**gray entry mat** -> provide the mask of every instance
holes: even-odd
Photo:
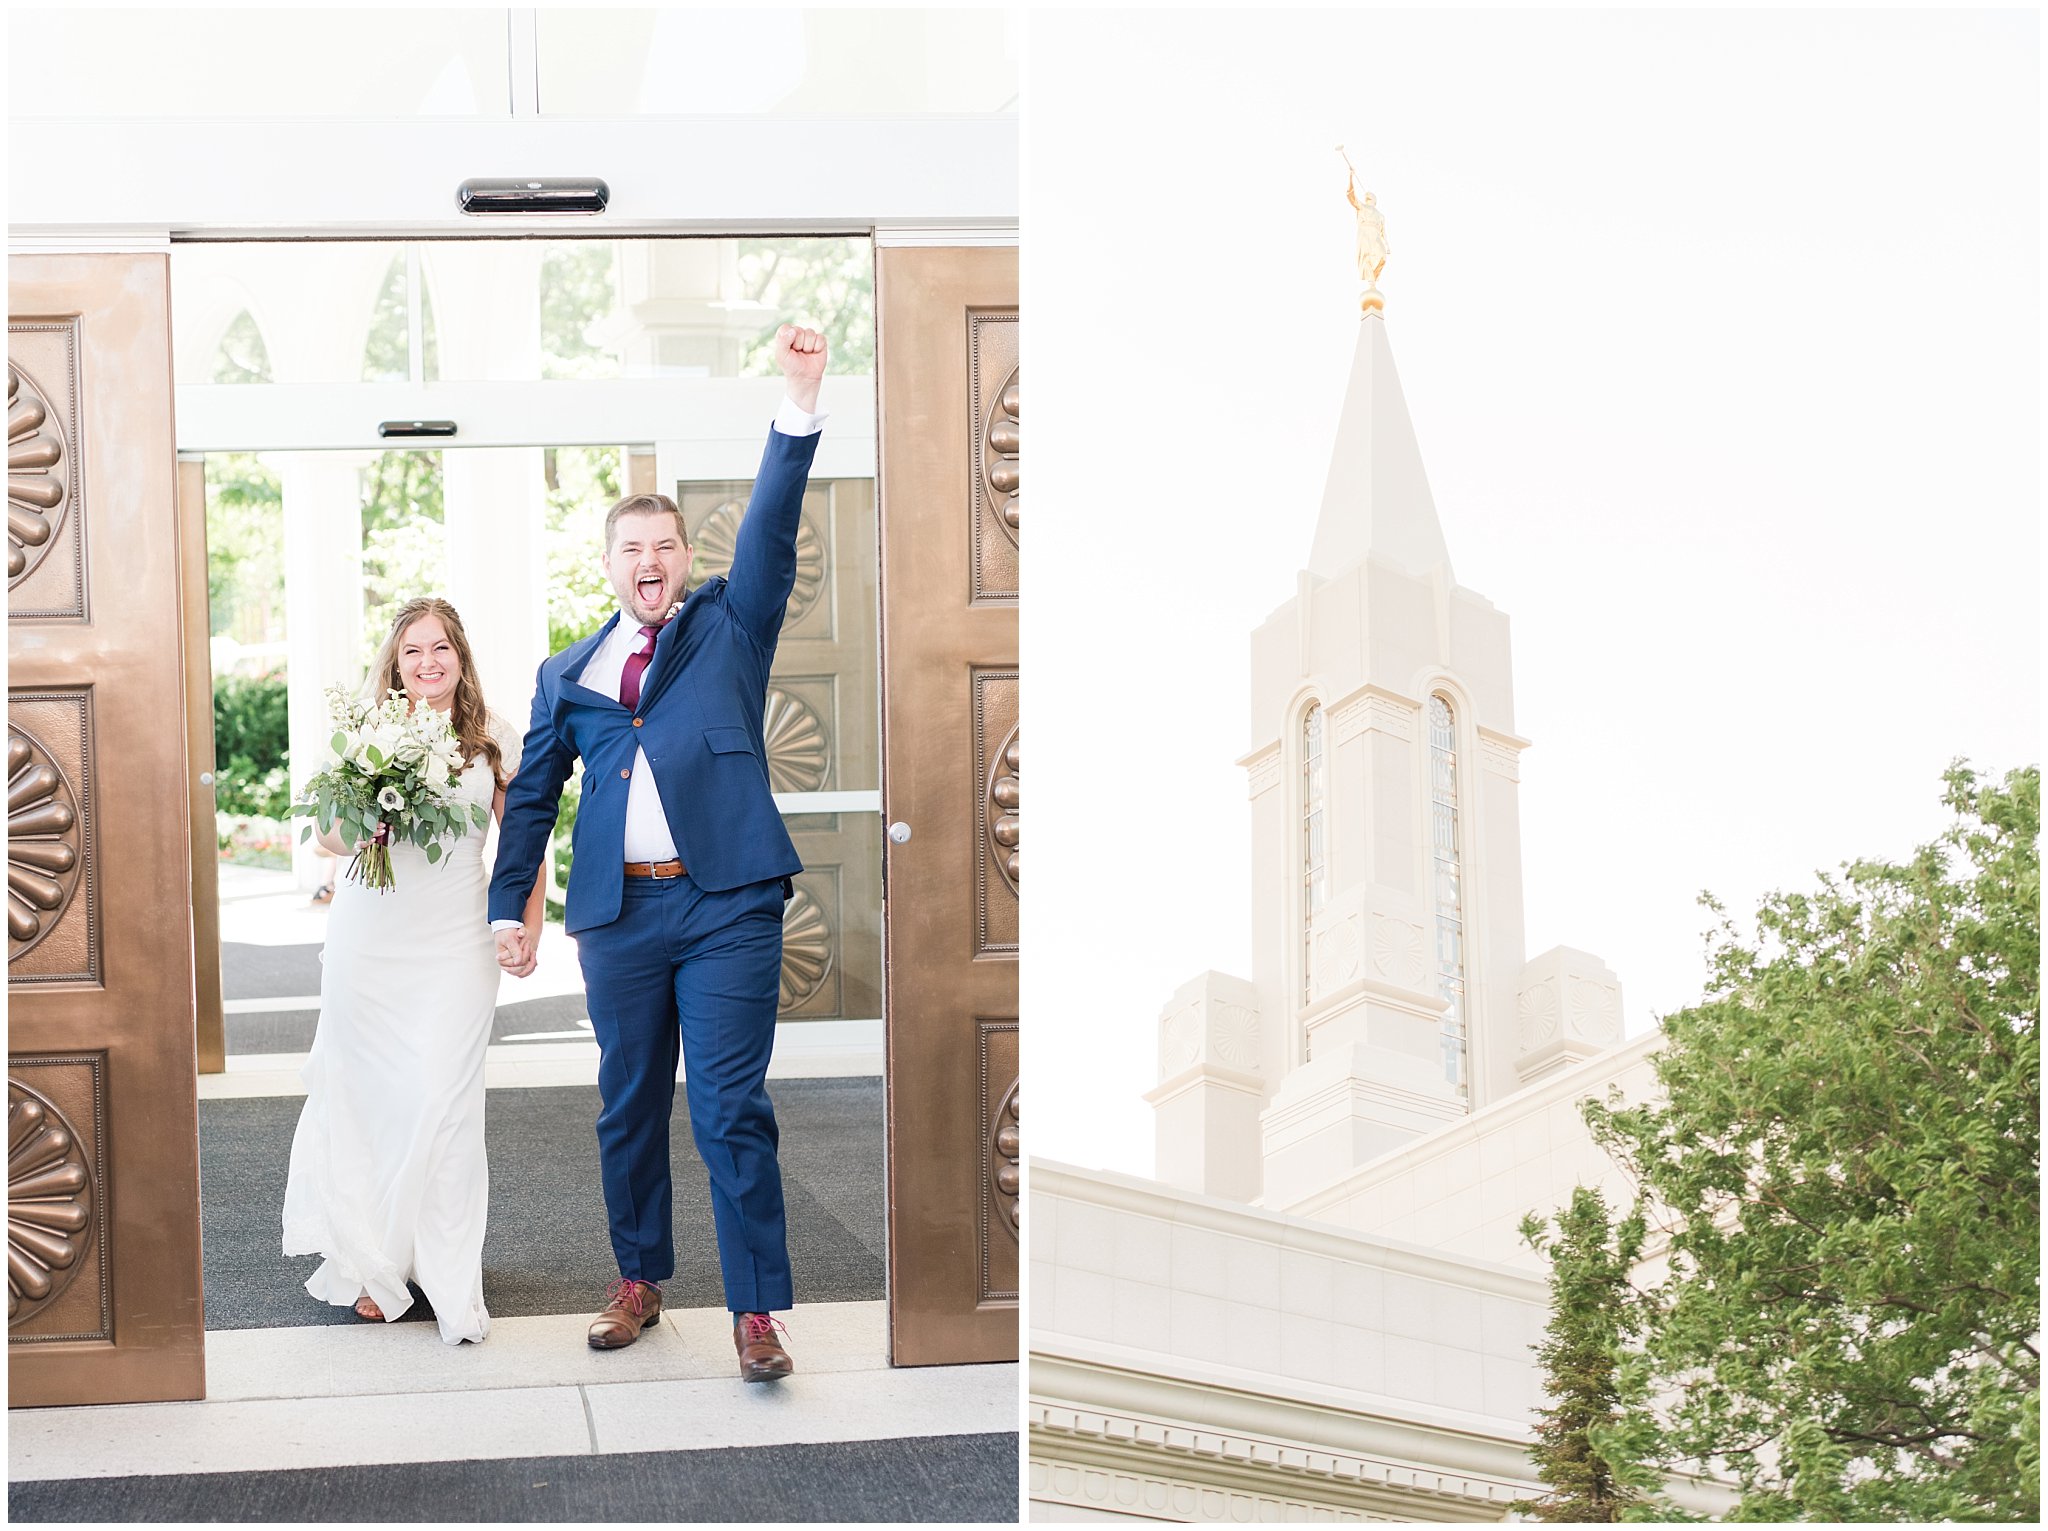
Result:
[[[607,1233],[594,1129],[600,1101],[594,1086],[492,1090],[487,1097],[486,1132],[492,1192],[484,1258],[485,1300],[494,1317],[596,1312],[617,1272]],[[795,1296],[798,1303],[880,1300],[884,1295],[883,1083],[878,1077],[774,1080],[768,1085],[777,1113]],[[303,1290],[319,1259],[281,1254],[281,1211],[293,1136],[303,1097],[202,1101],[199,1106],[204,1293],[208,1330],[361,1322],[350,1311],[317,1301]],[[707,1178],[692,1143],[681,1089],[671,1128],[677,1275],[663,1287],[667,1305],[723,1307]],[[421,1298],[401,1321],[426,1321],[432,1314]]]

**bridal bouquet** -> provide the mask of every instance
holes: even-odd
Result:
[[[462,803],[455,792],[462,765],[461,748],[446,715],[428,706],[414,707],[396,690],[380,703],[351,698],[337,685],[327,690],[336,761],[310,778],[291,813],[315,818],[323,834],[338,823],[345,841],[371,840],[356,853],[346,875],[382,892],[395,886],[389,847],[395,841],[408,841],[422,847],[430,864],[440,859],[442,840],[487,824],[488,812],[482,803]],[[312,824],[302,828],[301,842],[312,836]]]

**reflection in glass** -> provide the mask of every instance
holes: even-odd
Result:
[[[796,321],[827,333],[832,376],[869,376],[874,368],[873,252],[868,238],[794,236],[771,238],[582,239],[181,244],[173,249],[173,336],[178,384],[581,380],[626,377],[775,377],[772,341],[779,324]]]
[[[439,379],[438,337],[429,288],[420,280],[416,297],[411,288],[419,267],[402,252],[394,255],[372,311],[364,347],[362,382],[409,382],[416,375],[411,349],[410,307],[416,300],[420,309],[421,351],[417,373],[422,382]]]
[[[262,334],[246,307],[230,323],[221,336],[215,351],[210,381],[223,384],[268,383],[273,381],[269,356]]]

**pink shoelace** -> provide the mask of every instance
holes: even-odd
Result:
[[[788,1334],[786,1327],[770,1315],[754,1313],[741,1315],[746,1338],[751,1342],[773,1341],[776,1330]]]
[[[644,1313],[645,1299],[641,1289],[642,1284],[628,1278],[620,1278],[607,1291],[607,1306],[628,1306],[637,1317]]]

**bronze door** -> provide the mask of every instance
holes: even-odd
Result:
[[[175,489],[167,258],[165,254],[32,256],[10,260],[9,429],[9,1406],[199,1398],[204,1390],[198,1191],[190,790],[179,517]]]
[[[1016,1359],[1018,1352],[1019,1197],[1018,1030],[1019,809],[1017,252],[1012,248],[885,248],[877,251],[879,461],[883,654],[883,817],[887,825],[885,897],[889,1304],[893,1362],[906,1365]]]

